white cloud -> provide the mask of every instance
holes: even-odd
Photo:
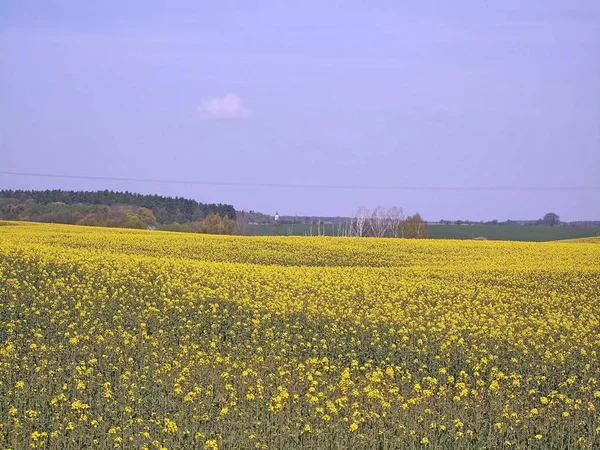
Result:
[[[247,118],[251,116],[251,112],[243,103],[242,99],[237,95],[233,93],[228,93],[228,94],[205,101],[199,106],[199,110],[203,118],[210,119],[226,119]]]

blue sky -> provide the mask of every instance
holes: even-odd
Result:
[[[600,5],[597,1],[317,2],[224,2],[104,1],[2,1],[0,7],[0,171],[115,177],[298,184],[444,186],[599,186],[600,180]],[[338,190],[182,185],[89,180],[29,178],[0,174],[0,188],[112,189],[192,197],[200,201],[232,203],[237,208],[284,214],[350,215],[360,206],[400,206],[408,213],[421,212],[427,220],[535,218],[553,210],[567,220],[600,219],[599,191],[505,192]]]

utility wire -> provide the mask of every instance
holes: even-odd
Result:
[[[121,181],[141,183],[218,186],[246,187],[279,188],[319,189],[358,190],[387,190],[410,191],[600,191],[600,186],[479,186],[433,186],[391,185],[348,185],[314,184],[274,183],[259,183],[224,181],[210,181],[140,178],[100,176],[70,175],[59,174],[0,171],[0,175],[8,175],[30,177],[113,181]]]

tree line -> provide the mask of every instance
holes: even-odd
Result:
[[[200,203],[194,200],[180,197],[166,197],[158,195],[147,195],[128,192],[103,191],[27,190],[0,190],[0,219],[11,220],[23,220],[72,224],[134,228],[172,229],[178,231],[230,234],[234,231],[236,211],[232,205],[207,203]]]
[[[158,223],[189,222],[203,219],[212,213],[235,220],[235,210],[233,206],[227,204],[201,203],[194,200],[181,197],[167,197],[154,194],[150,195],[127,192],[121,192],[109,190],[97,191],[44,190],[43,190],[0,190],[0,199],[16,199],[18,204],[30,199],[39,204],[63,203],[67,205],[77,204],[100,205],[132,205],[150,209],[155,213]]]
[[[413,215],[405,216],[402,208],[395,206],[387,209],[383,206],[379,206],[372,210],[362,205],[356,213],[354,217],[350,219],[342,230],[342,235],[350,236],[369,237],[418,238],[428,238],[428,230],[426,221],[417,213]]]
[[[101,191],[35,190],[0,190],[0,220],[18,220],[112,227],[118,227],[218,234],[249,234],[251,225],[268,220],[273,222],[273,217],[254,211],[236,211],[232,205],[199,202],[181,197],[168,197],[106,190]],[[419,214],[405,217],[401,208],[395,207],[387,209],[381,206],[372,210],[362,206],[353,218],[329,218],[339,220],[331,225],[338,228],[333,233],[339,236],[424,238],[428,237],[427,224]],[[315,235],[324,234],[324,223],[318,218]]]
[[[552,227],[559,226],[596,226],[596,222],[592,221],[566,222],[562,222],[559,215],[553,212],[545,214],[542,218],[535,220],[512,220],[500,221],[495,219],[490,221],[451,220],[446,220],[442,219],[437,223],[447,225],[488,225],[531,226],[548,226]]]

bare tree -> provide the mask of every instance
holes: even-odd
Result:
[[[250,217],[248,213],[244,211],[237,211],[236,214],[236,218],[235,233],[239,235],[247,235],[249,230]]]
[[[385,237],[389,227],[389,223],[386,210],[383,206],[379,206],[374,209],[368,219],[369,227],[374,237]]]
[[[352,235],[362,237],[366,235],[368,222],[368,218],[370,215],[370,210],[364,206],[361,206],[358,210],[353,220]]]
[[[347,222],[344,228],[338,227],[338,235],[365,237],[369,236],[378,237],[404,237],[406,228],[405,224],[406,220],[402,208],[394,206],[394,207],[387,209],[383,206],[379,206],[372,211],[364,206],[360,206],[354,217]],[[419,227],[418,223],[413,224]],[[419,229],[418,233],[421,233]]]
[[[403,234],[403,226],[404,216],[402,208],[394,206],[387,211],[387,215],[389,223],[390,231],[390,235],[395,238],[400,236],[404,237]]]
[[[346,236],[352,236],[352,219],[348,219],[350,220],[347,220],[343,231],[345,237]]]
[[[345,223],[341,223],[341,221],[338,225],[338,231],[337,235],[345,237],[352,236],[352,229],[353,219],[346,219]]]

